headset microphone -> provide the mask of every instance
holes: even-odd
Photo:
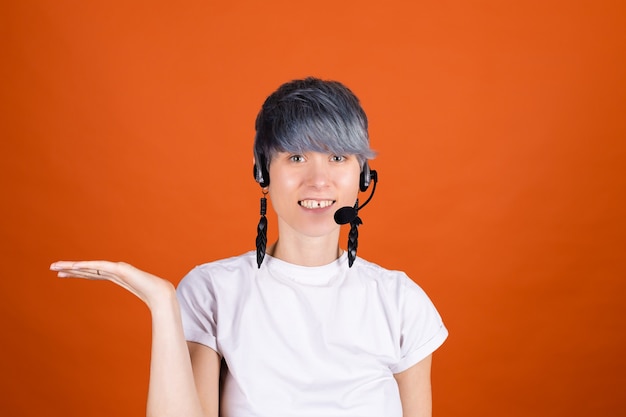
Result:
[[[372,192],[368,198],[361,206],[355,207],[346,206],[339,209],[335,212],[334,217],[335,222],[340,225],[346,224],[350,223],[357,218],[359,209],[360,210],[368,204],[372,198],[375,192],[378,179],[377,177],[377,173],[374,169],[369,172],[369,176],[373,184]]]

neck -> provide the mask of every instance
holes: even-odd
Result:
[[[294,264],[304,266],[320,266],[328,264],[341,257],[342,251],[338,244],[339,228],[336,233],[331,234],[330,236],[314,237],[301,236],[295,237],[291,237],[280,234],[281,238],[268,249],[268,253],[275,258]]]

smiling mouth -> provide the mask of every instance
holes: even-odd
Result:
[[[302,207],[309,209],[318,209],[325,208],[335,203],[335,200],[302,200],[297,203]]]

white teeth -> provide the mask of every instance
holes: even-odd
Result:
[[[310,209],[324,208],[330,206],[335,201],[329,200],[302,200],[298,203],[303,207]]]

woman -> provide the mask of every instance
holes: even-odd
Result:
[[[80,262],[57,262],[50,267],[61,277],[108,279],[132,292],[149,306],[153,322],[152,356],[147,412],[148,416],[316,416],[431,416],[430,370],[432,354],[448,335],[439,315],[425,293],[403,273],[385,269],[356,257],[358,217],[357,195],[377,179],[367,162],[374,155],[369,146],[366,116],[353,92],[337,82],[309,78],[284,84],[266,100],[256,120],[254,175],[262,188],[261,209],[256,251],[195,267],[181,282],[176,291],[169,282],[125,264],[100,261]],[[266,248],[265,194],[269,195],[278,220],[278,240]],[[352,223],[347,253],[339,247],[340,223]],[[334,215],[341,207],[354,207],[341,210],[337,222]]]

